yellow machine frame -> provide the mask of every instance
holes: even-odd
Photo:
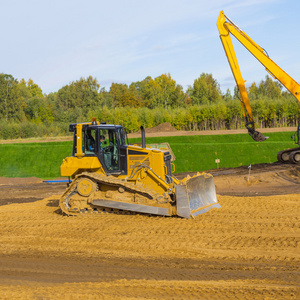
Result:
[[[204,173],[198,173],[192,177],[188,176],[180,181],[172,175],[172,155],[164,145],[161,149],[147,147],[145,140],[145,130],[141,125],[142,146],[129,144],[124,127],[117,125],[107,124],[103,122],[99,123],[94,118],[93,122],[74,124],[70,124],[69,130],[74,132],[73,145],[73,155],[64,159],[61,168],[61,176],[66,176],[71,179],[66,190],[60,199],[60,207],[63,213],[70,215],[75,215],[83,212],[124,211],[144,213],[156,215],[171,216],[175,215],[186,218],[195,217],[213,208],[219,208],[212,175]],[[112,138],[111,132],[116,134],[116,140],[111,139],[107,146],[102,146],[101,130],[109,130]],[[86,142],[94,139],[93,147]],[[90,134],[93,129],[95,134]]]

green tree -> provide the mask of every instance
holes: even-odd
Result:
[[[69,110],[69,109],[73,110],[76,108],[80,108],[85,114],[91,109],[101,104],[101,98],[99,88],[100,90],[100,85],[97,80],[91,76],[85,78],[80,78],[80,79],[69,84],[59,89],[55,97],[56,106],[56,110]]]
[[[129,91],[134,94],[134,95],[139,102],[142,107],[144,106],[149,107],[149,103],[147,102],[146,95],[146,91],[148,83],[153,79],[149,76],[144,79],[144,80],[136,82],[132,82],[129,87]]]
[[[52,106],[49,104],[47,100],[43,98],[34,97],[28,100],[27,101],[27,106],[25,111],[26,113],[27,118],[37,123],[39,123],[44,122],[49,123],[53,122],[54,119],[52,111]]]
[[[127,84],[112,83],[109,93],[110,93],[112,101],[112,108],[116,108],[118,106],[122,106],[120,103],[120,98],[126,93],[128,93],[128,88]]]
[[[229,101],[233,100],[233,98],[231,94],[230,89],[227,89],[225,95],[224,93],[223,98],[225,101]]]
[[[192,100],[192,104],[195,105],[214,103],[221,99],[222,95],[219,84],[218,84],[217,80],[213,78],[212,74],[202,73],[199,78],[195,79],[193,85],[193,86],[188,89],[188,93],[190,96]]]
[[[238,101],[230,101],[226,103],[227,107],[227,113],[225,117],[225,123],[226,129],[236,129],[240,128],[245,125],[244,124],[243,118],[241,105],[240,104]]]
[[[158,106],[162,106],[163,100],[163,94],[161,86],[158,81],[153,80],[151,77],[147,77],[144,81],[144,86],[142,91],[143,93],[144,105],[149,108],[154,108]]]
[[[6,121],[15,120],[21,120],[24,115],[23,109],[25,108],[25,104],[22,100],[19,88],[18,87],[18,82],[12,75],[0,73],[0,118]]]
[[[163,107],[166,109],[169,107],[173,108],[178,107],[182,105],[182,103],[186,103],[187,98],[186,94],[182,91],[182,86],[178,85],[175,80],[172,79],[170,74],[163,74],[160,76],[155,78],[155,80],[159,85],[161,89],[160,92],[160,102],[158,105]]]
[[[101,88],[100,91],[100,99],[101,107],[104,108],[102,107],[107,107],[111,108],[112,106],[112,100],[113,102],[111,94],[107,91],[106,92],[105,88]]]
[[[118,100],[117,105],[119,107],[138,107],[140,106],[140,102],[139,101],[135,96],[133,92],[127,91],[123,94],[122,94]]]
[[[253,82],[247,90],[248,97],[250,101],[254,100],[259,98],[259,88],[257,86],[255,82]]]
[[[143,82],[132,82],[129,87],[129,91],[134,97],[138,102],[139,104],[139,106],[144,106],[143,96],[143,92],[142,92],[144,88]]]
[[[278,82],[273,81],[272,78],[267,75],[266,74],[265,80],[260,82],[258,89],[258,93],[263,96],[266,96],[273,99],[282,97],[281,96],[281,93],[282,85]]]
[[[26,99],[34,97],[42,98],[44,97],[42,91],[42,89],[31,79],[30,79],[26,82],[24,78],[22,78],[18,85],[20,90],[21,96],[25,98],[23,99]]]

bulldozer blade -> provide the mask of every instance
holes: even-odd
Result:
[[[176,186],[176,195],[177,215],[186,218],[193,218],[200,214],[204,213],[208,211],[213,208],[219,208],[221,207],[217,200],[213,176],[209,174],[203,173],[205,174],[198,174],[193,177],[184,179]]]

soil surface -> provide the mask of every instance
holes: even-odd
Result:
[[[218,200],[222,207],[218,209],[214,209],[194,219],[187,220],[175,217],[169,218],[142,215],[100,214],[86,214],[75,217],[63,216],[58,207],[58,200],[66,187],[66,183],[46,183],[37,178],[0,178],[0,299],[183,299],[300,299],[299,281],[300,235],[299,225],[300,175],[300,166],[276,164],[253,165],[249,173],[248,167],[213,170]],[[188,174],[176,174],[179,179]]]
[[[300,166],[276,163],[247,166],[230,169],[217,169],[209,171],[214,177],[218,201],[221,205],[221,209],[214,209],[193,219],[188,220],[175,217],[160,217],[140,215],[126,215],[110,213],[96,214],[85,214],[75,217],[63,216],[58,207],[59,199],[66,187],[66,183],[45,182],[37,178],[0,178],[0,299],[300,299],[299,275],[300,241],[299,217],[300,205]],[[175,174],[180,179],[189,174]]]

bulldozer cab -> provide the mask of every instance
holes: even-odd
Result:
[[[125,130],[126,129],[119,125],[89,125],[79,124],[82,126],[74,125],[74,135],[73,156],[88,156],[86,157],[97,156],[104,170],[108,174],[127,174],[126,165],[126,150],[128,143],[127,135]],[[82,152],[80,155],[80,148]]]

